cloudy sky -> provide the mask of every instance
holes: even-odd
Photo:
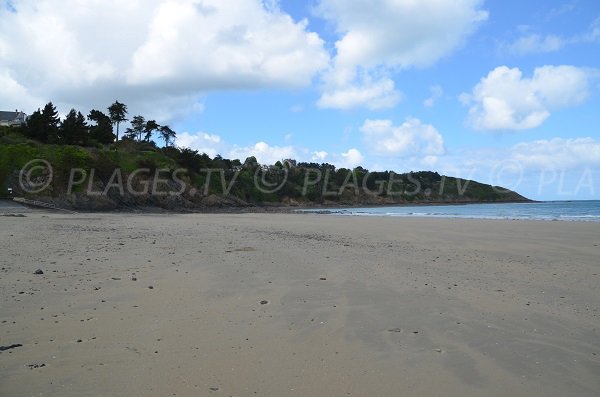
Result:
[[[596,0],[494,1],[470,0],[61,0],[0,0],[0,109],[32,111],[52,100],[63,114],[73,107],[85,113],[92,108],[104,109],[116,99],[127,104],[131,115],[140,114],[172,126],[178,133],[177,145],[240,159],[253,154],[264,164],[284,158],[330,163],[348,168],[361,164],[370,170],[431,170],[513,188],[533,199],[600,199],[600,2]]]

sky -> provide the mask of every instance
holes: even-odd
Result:
[[[138,113],[178,131],[176,144],[214,155],[243,160],[252,154],[264,165],[289,158],[350,168],[360,165],[372,171],[393,170],[399,172],[430,170],[514,189],[529,198],[541,200],[600,199],[600,0],[558,0],[532,1],[496,0],[125,0],[0,0],[0,109],[32,112],[52,100],[63,115],[73,108],[86,113],[93,108],[104,110],[116,99],[128,105],[130,117]]]

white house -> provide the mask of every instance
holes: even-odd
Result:
[[[27,117],[25,113],[21,111],[15,110],[14,112],[8,111],[0,111],[0,126],[17,126],[25,124]]]

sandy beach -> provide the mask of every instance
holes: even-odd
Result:
[[[596,396],[600,391],[600,223],[356,217],[298,214],[62,214],[31,211],[24,217],[0,217],[0,396]]]

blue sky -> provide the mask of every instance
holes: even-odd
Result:
[[[535,199],[600,199],[600,1],[508,1],[314,0],[307,2],[288,0],[201,0],[109,1],[95,4],[70,0],[0,1],[0,98],[0,108],[33,110],[52,99],[63,113],[71,109],[105,108],[116,98],[128,104],[131,116],[138,113],[171,125],[179,134],[178,144],[226,157],[256,156],[264,164],[288,157],[352,167],[360,164],[372,170],[430,170],[506,186]]]

